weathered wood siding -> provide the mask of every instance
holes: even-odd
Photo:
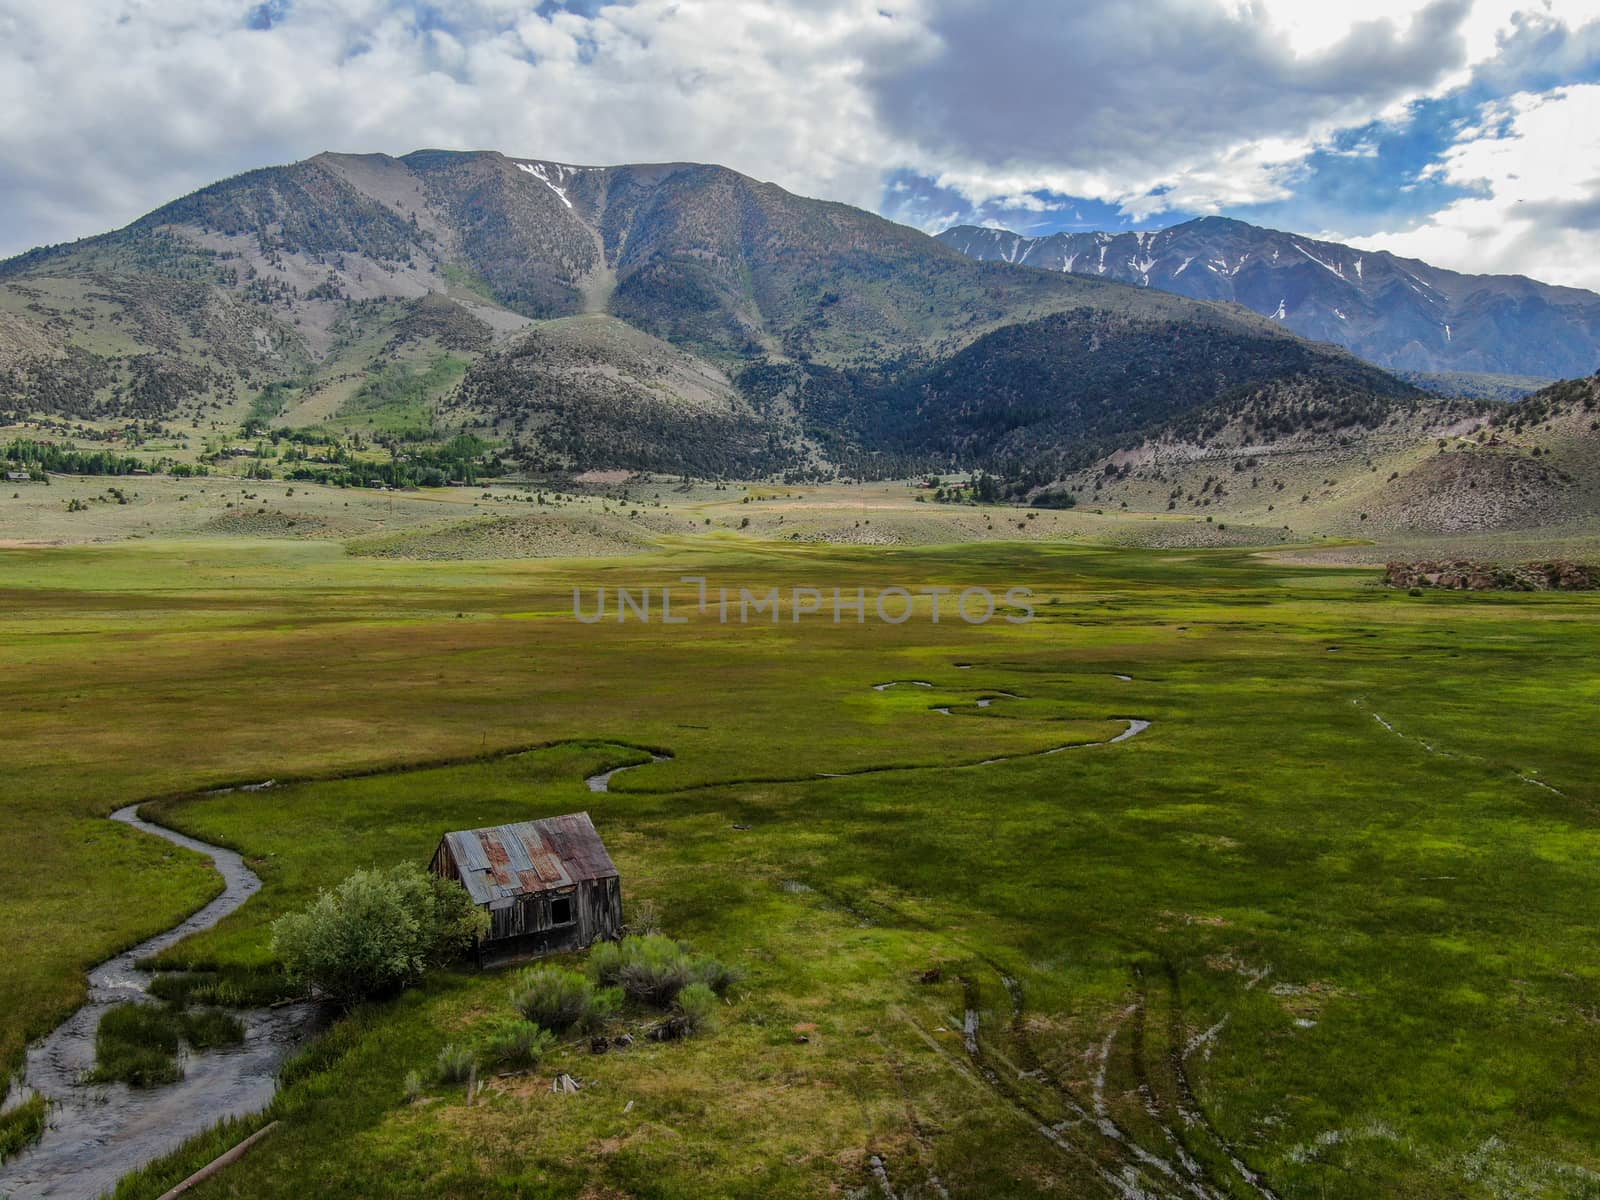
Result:
[[[493,902],[487,906],[491,927],[479,945],[480,959],[554,953],[582,949],[599,940],[620,937],[623,925],[620,879],[614,876]],[[447,845],[442,843],[429,867],[432,873],[461,882],[460,872]],[[571,920],[558,925],[553,918],[559,900],[569,901]]]

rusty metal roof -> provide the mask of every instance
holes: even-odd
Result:
[[[468,892],[478,904],[567,887],[579,882],[612,877],[619,875],[586,811],[539,820],[447,833],[443,840],[450,850]]]

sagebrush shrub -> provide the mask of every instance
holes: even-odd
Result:
[[[683,987],[693,981],[691,959],[678,944],[664,937],[628,938],[623,942],[624,958],[616,981],[630,998],[659,1007],[668,1006]]]
[[[484,1035],[482,1045],[484,1057],[494,1063],[508,1066],[535,1067],[556,1040],[554,1034],[529,1020],[508,1018],[495,1023]]]
[[[590,952],[589,971],[599,984],[621,987],[628,998],[660,1008],[669,1007],[685,986],[702,982],[716,992],[725,991],[737,978],[737,973],[714,958],[694,955],[687,945],[659,935],[627,937],[618,942],[597,944]]]
[[[617,1015],[621,1010],[626,998],[622,988],[615,986],[595,988],[589,1009],[583,1022],[583,1027],[588,1030],[595,1030]]]
[[[696,982],[703,983],[719,996],[723,995],[742,978],[742,973],[737,969],[723,963],[714,957],[706,956],[698,956],[693,960],[692,969]]]
[[[675,1017],[682,1028],[682,1036],[692,1036],[714,1030],[717,1023],[717,1010],[720,1002],[715,992],[706,984],[697,982],[688,984],[678,994],[673,1006]]]
[[[519,974],[511,991],[511,1004],[526,1020],[557,1033],[563,1032],[584,1021],[589,1014],[594,1000],[595,988],[590,979],[575,971],[551,965],[530,967]]]
[[[625,956],[622,941],[602,941],[593,945],[588,952],[587,969],[592,979],[601,986],[611,986],[617,983]]]

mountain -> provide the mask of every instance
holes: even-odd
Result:
[[[701,476],[777,473],[795,464],[799,439],[794,420],[756,411],[720,368],[612,317],[594,315],[542,322],[530,332],[480,359],[469,369],[459,390],[440,405],[444,416],[458,415],[462,424],[526,446],[522,458],[531,469],[542,471],[578,470],[594,465],[651,471],[685,471]]]
[[[299,332],[294,352],[313,359],[328,353],[352,304],[413,299],[438,292],[502,311],[493,322],[504,328],[589,312],[609,312],[654,333],[714,354],[782,353],[834,361],[867,361],[949,335],[971,337],[1031,305],[1047,311],[1092,293],[1002,271],[979,269],[915,231],[847,206],[799,197],[721,167],[692,164],[586,167],[509,158],[497,153],[422,151],[405,156],[323,154],[304,162],[245,173],[172,203],[112,234],[34,251],[0,265],[0,281],[15,284],[42,278],[161,281],[257,302],[264,314],[288,315]],[[198,293],[173,301],[186,311],[205,304]]]
[[[1428,393],[1448,398],[1485,400],[1511,404],[1560,381],[1552,378],[1477,372],[1442,371],[1432,372],[1393,370],[1393,374]]]
[[[1245,390],[1323,395],[1354,410],[1420,402],[1415,388],[1246,310],[1103,279],[977,261],[924,234],[846,205],[809,199],[717,166],[681,163],[594,167],[476,152],[420,151],[404,156],[323,154],[299,163],[249,172],[202,189],[111,233],[0,262],[0,408],[18,419],[76,423],[87,435],[133,419],[213,442],[245,423],[372,439],[393,447],[468,431],[488,437],[532,471],[619,467],[729,475],[893,473],[940,461],[1068,464],[1093,458],[1105,443]]]
[[[1464,549],[1502,554],[1506,535],[1527,530],[1525,554],[1550,554],[1549,541],[1590,543],[1600,515],[1600,375],[1556,384],[1510,406],[1463,400],[1377,406],[1353,415],[1347,405],[1300,401],[1266,393],[1231,397],[1227,402],[1183,413],[1153,432],[1126,438],[1090,465],[1036,482],[1032,492],[1037,499],[1066,492],[1090,506],[1202,516],[1226,529],[1230,523],[1368,539],[1460,538]]]
[[[1227,314],[1210,309],[1184,320],[1083,308],[1003,326],[945,358],[909,370],[855,373],[769,365],[748,371],[744,383],[750,395],[786,398],[818,441],[895,449],[915,462],[980,463],[1009,474],[1061,471],[1082,465],[1143,432],[1160,429],[1187,414],[1256,400],[1340,429],[1380,420],[1394,411],[1440,406],[1421,391],[1354,357],[1271,329],[1243,330],[1227,323]]]
[[[1205,217],[1158,231],[1067,233],[1031,238],[1000,230],[960,225],[939,235],[940,242],[981,261],[998,261],[1058,273],[1109,279],[1197,298],[1237,302],[1308,338],[1336,343],[1387,369],[1421,372],[1464,372],[1556,378],[1588,376],[1600,363],[1600,295],[1580,289],[1543,284],[1522,276],[1465,275],[1385,252],[1365,251],[1218,217]]]

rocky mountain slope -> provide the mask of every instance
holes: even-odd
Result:
[[[1250,397],[1277,403],[1284,414],[1306,415],[1318,401],[1344,423],[1426,402],[1423,393],[1370,365],[1326,346],[1233,327],[1217,312],[1178,322],[1085,308],[1003,326],[947,357],[909,370],[875,373],[768,367],[746,383],[752,394],[787,397],[814,437],[840,439],[848,445],[894,448],[914,462],[979,463],[1006,474],[1047,472],[1081,466],[1126,439],[1216,407],[1227,411]]]
[[[1126,439],[1120,448],[1041,490],[1073,492],[1083,503],[1133,511],[1168,512],[1342,536],[1467,536],[1539,529],[1591,533],[1600,523],[1600,380],[1599,376],[1556,384],[1511,407],[1468,401],[1423,400],[1382,405],[1355,414],[1344,404],[1287,401],[1279,395],[1247,395],[1178,417],[1153,436]]]
[[[539,471],[581,470],[596,463],[635,470],[685,471],[702,476],[778,472],[797,461],[800,436],[792,414],[757,412],[718,367],[612,317],[591,315],[540,323],[530,333],[479,359],[468,372],[459,391],[442,402],[441,415],[510,440],[530,468]]]
[[[714,165],[586,167],[479,152],[420,151],[403,157],[329,154],[220,181],[110,234],[32,252],[0,265],[0,410],[104,424],[133,419],[213,429],[248,418],[302,428],[321,424],[404,440],[466,428],[508,442],[530,468],[645,467],[721,474],[889,473],[941,462],[1072,465],[1096,456],[1106,443],[1247,389],[1319,394],[1357,409],[1408,400],[1416,390],[1330,346],[1311,345],[1271,318],[1111,280],[979,262],[918,232],[845,205],[807,199]]]
[[[1156,232],[1066,233],[1030,238],[1002,230],[960,226],[938,235],[941,242],[981,261],[996,261],[1078,276],[1109,279],[1202,299],[1234,301],[1309,338],[1336,343],[1379,365],[1395,370],[1510,374],[1549,378],[1586,376],[1600,366],[1600,295],[1580,289],[1548,285],[1520,276],[1465,275],[1383,252],[1366,251],[1217,217],[1205,217]]]

